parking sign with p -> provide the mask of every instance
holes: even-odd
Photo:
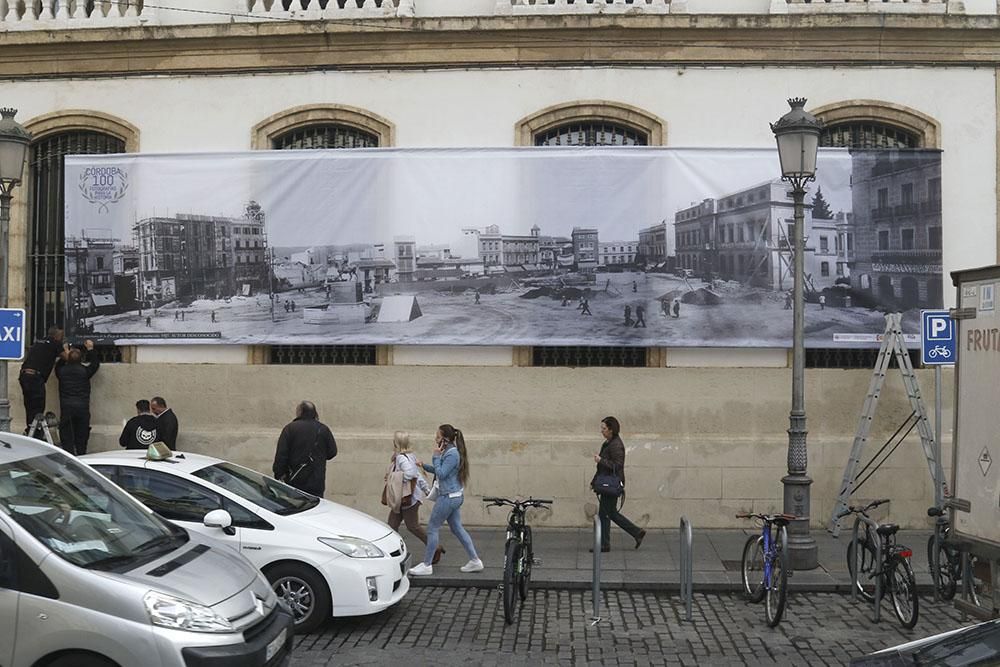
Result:
[[[948,310],[921,310],[921,360],[924,365],[945,365],[954,364],[956,351],[955,322],[950,318]]]

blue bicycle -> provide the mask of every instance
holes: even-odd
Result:
[[[761,535],[749,536],[744,547],[741,562],[741,569],[744,594],[750,602],[755,603],[765,600],[765,617],[769,627],[774,627],[780,622],[786,605],[788,570],[787,525],[796,516],[785,514],[773,514],[741,513],[735,517],[746,519],[755,519],[761,521]]]

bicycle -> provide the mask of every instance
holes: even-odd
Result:
[[[935,533],[928,540],[927,549],[929,570],[931,574],[933,585],[940,599],[946,601],[953,599],[958,589],[959,583],[969,582],[967,593],[969,598],[974,604],[980,605],[980,599],[990,599],[992,595],[992,585],[988,562],[983,562],[972,554],[968,554],[967,577],[963,571],[962,555],[964,551],[950,540],[951,525],[944,508],[935,506],[927,510],[928,516],[936,518]],[[937,544],[937,565],[935,568],[935,544]]]
[[[531,528],[525,521],[526,510],[531,507],[541,507],[553,504],[551,500],[530,498],[523,500],[513,500],[501,497],[486,497],[482,500],[490,506],[508,506],[512,508],[508,518],[506,534],[504,567],[502,585],[504,614],[506,624],[512,624],[514,620],[515,603],[519,597],[522,603],[526,599],[530,584],[532,566],[536,563],[534,557]]]
[[[741,561],[741,571],[744,593],[752,604],[765,600],[765,617],[769,627],[776,627],[781,619],[786,605],[788,568],[787,525],[795,516],[787,514],[774,514],[738,513],[736,518],[761,520],[761,534],[749,537],[744,545]]]
[[[890,499],[879,499],[862,506],[850,506],[838,515],[838,519],[852,514],[856,515],[852,538],[847,549],[847,561],[853,589],[865,600],[879,605],[887,589],[891,598],[894,613],[904,628],[911,629],[917,622],[919,614],[919,600],[917,595],[915,579],[909,560],[912,556],[912,550],[908,547],[896,544],[895,536],[899,527],[895,524],[879,524],[870,517],[868,513],[879,506],[889,503]],[[878,618],[876,609],[876,623]]]

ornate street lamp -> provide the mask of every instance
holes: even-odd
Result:
[[[789,562],[792,569],[812,569],[817,567],[817,544],[809,532],[811,479],[807,474],[806,415],[804,401],[804,200],[806,184],[815,178],[818,147],[822,123],[804,110],[805,98],[788,99],[791,110],[771,125],[777,144],[783,180],[791,183],[794,204],[793,252],[794,256],[793,297],[793,339],[792,404],[789,418],[787,462],[787,474],[783,479],[783,512],[799,517],[789,524],[788,531]]]
[[[31,139],[31,134],[15,121],[16,109],[3,107],[0,111],[0,308],[6,308],[8,304],[9,238],[10,209],[13,188],[21,182]],[[8,364],[3,360],[0,364],[0,431],[9,431],[11,422],[8,392]]]

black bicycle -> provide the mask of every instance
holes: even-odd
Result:
[[[482,500],[490,506],[508,506],[512,508],[509,515],[506,533],[504,568],[502,586],[504,614],[506,623],[513,624],[516,604],[518,597],[522,603],[526,599],[530,584],[532,567],[535,563],[531,529],[525,521],[526,510],[533,507],[537,508],[553,504],[551,500],[530,498],[522,500],[515,500],[499,497],[486,497]]]
[[[838,515],[838,519],[852,514],[856,515],[852,540],[847,547],[847,563],[853,586],[859,595],[868,602],[875,602],[878,594],[880,603],[883,595],[887,592],[891,598],[893,610],[904,628],[911,629],[918,621],[919,607],[915,579],[909,560],[912,556],[912,550],[908,547],[896,544],[895,536],[899,527],[895,524],[879,524],[868,515],[870,511],[884,504],[889,503],[889,499],[880,499],[863,506],[851,506]]]
[[[960,585],[968,581],[969,586],[967,592],[970,601],[978,606],[983,598],[989,599],[993,593],[989,563],[981,560],[969,553],[967,565],[967,571],[963,573],[962,550],[950,540],[951,525],[944,508],[935,506],[927,510],[928,517],[936,517],[935,534],[929,537],[927,546],[928,564],[934,586],[940,599],[947,601],[953,599]],[[935,569],[935,544],[937,548],[937,566]]]

